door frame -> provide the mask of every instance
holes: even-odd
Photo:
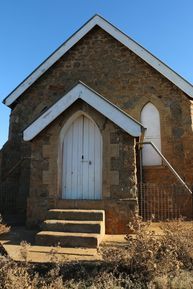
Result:
[[[98,128],[100,130],[97,124],[96,123],[88,114],[81,110],[78,110],[70,116],[62,128],[60,132],[59,138],[58,157],[58,180],[59,194],[59,198],[64,200],[66,200],[62,198],[63,189],[62,188],[63,167],[63,143],[65,135],[67,131],[73,122],[75,120],[80,116],[84,115],[86,117],[92,121]],[[100,133],[101,135],[101,147],[102,151],[101,158],[101,198],[102,200],[103,184],[103,178],[102,180],[103,172],[103,140],[101,132]]]

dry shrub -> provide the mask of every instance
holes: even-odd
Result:
[[[5,224],[3,222],[1,214],[0,217],[0,235],[6,233],[10,231],[10,227],[9,227]]]
[[[160,226],[164,233],[164,240],[167,240],[167,244],[173,248],[176,252],[178,258],[181,262],[183,267],[191,270],[193,266],[193,222],[187,222],[182,219],[178,219],[171,222],[167,222],[161,223],[161,225]]]
[[[122,274],[115,274],[115,272],[102,272],[99,274],[94,278],[90,277],[90,278],[86,280],[82,280],[78,282],[74,280],[69,281],[64,283],[65,287],[63,288],[69,288],[74,289],[72,288],[82,289],[86,288],[93,289],[110,289],[114,288],[119,289],[140,289],[142,288],[141,283],[135,282],[135,283],[130,279],[128,275]]]
[[[134,215],[129,225],[130,232],[134,233],[126,236],[127,242],[126,246],[115,248],[104,247],[102,251],[104,262],[86,263],[77,262],[69,263],[64,260],[62,262],[54,256],[60,248],[51,251],[50,253],[53,258],[54,263],[33,265],[27,261],[27,256],[29,247],[27,243],[22,243],[23,257],[24,262],[16,262],[4,257],[0,257],[0,289],[24,289],[28,288],[33,289],[96,289],[109,289],[113,288],[120,289],[168,289],[193,289],[193,223],[180,220],[160,224],[164,233],[163,235],[157,236],[148,229],[150,222],[144,224],[139,216]]]
[[[16,289],[14,288],[23,289],[35,289],[39,288],[44,289],[61,289],[65,288],[63,283],[63,279],[58,270],[57,266],[54,268],[47,271],[45,275],[41,275],[38,271],[32,264],[25,262],[15,262],[9,259],[0,259],[0,289]]]
[[[114,288],[119,289],[140,289],[142,288],[139,282],[133,282],[128,275],[122,273],[116,272],[110,272],[103,270],[94,273],[88,274],[87,268],[89,272],[89,266],[82,265],[77,263],[73,265],[74,264],[69,264],[70,269],[77,269],[70,273],[71,276],[74,275],[74,278],[66,278],[61,272],[67,267],[64,264],[64,268],[57,265],[53,265],[53,268],[47,268],[46,272],[42,273],[41,270],[41,264],[39,268],[38,268],[25,262],[18,263],[7,259],[8,260],[0,260],[0,289],[16,289],[14,288],[23,289],[38,289],[36,288],[45,289],[83,289],[87,288],[94,289],[110,289]],[[83,272],[83,275],[80,273]]]
[[[28,260],[28,253],[31,245],[25,241],[22,241],[20,244],[21,249],[20,250],[20,254],[23,260],[23,261],[27,262]]]
[[[25,266],[18,266],[17,263],[10,261],[12,260],[7,260],[3,267],[1,262],[0,276],[1,274],[1,281],[0,288],[9,289],[18,288],[23,289],[30,288],[29,285],[30,285],[32,289],[34,289],[36,288],[36,284],[32,288],[31,283],[32,283],[28,272],[27,271]]]
[[[61,248],[60,243],[58,243],[57,246],[53,247],[49,252],[48,254],[50,257],[50,259],[49,259],[51,263],[54,263],[59,265],[59,266],[65,263],[68,263],[69,262],[68,258],[64,255],[60,254],[60,251],[62,247]]]
[[[171,277],[167,275],[158,276],[154,278],[155,279],[148,284],[148,289],[164,289],[168,288],[173,289],[193,289],[193,272],[186,271],[182,271],[174,277]]]
[[[137,280],[147,284],[155,279],[163,281],[168,278],[167,282],[171,283],[178,279],[181,271],[189,271],[193,269],[193,222],[186,222],[182,220],[176,220],[171,222],[161,223],[160,224],[164,234],[159,236],[147,228],[150,226],[151,222],[143,223],[142,222],[141,218],[135,215],[129,225],[129,229],[133,234],[135,231],[135,235],[130,234],[126,236],[128,242],[127,245],[120,248],[104,248],[102,253],[105,260],[118,266],[119,270],[123,270],[129,274],[132,280]],[[154,288],[174,288],[170,286],[171,287],[151,287]]]

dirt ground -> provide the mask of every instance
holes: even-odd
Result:
[[[30,262],[37,262],[41,263],[46,262],[51,262],[55,259],[62,261],[64,260],[69,261],[97,261],[101,260],[101,256],[99,250],[90,248],[65,248],[59,247],[37,246],[35,243],[35,235],[37,231],[27,229],[23,226],[16,227],[12,227],[9,233],[4,234],[0,236],[0,242],[3,246],[6,251],[11,258],[16,261],[21,261],[25,258]],[[124,235],[105,235],[103,240],[100,246],[123,246],[127,244],[127,242]],[[163,234],[159,226],[159,223],[152,223],[148,230],[154,231],[158,235]],[[20,243],[23,242],[23,245]]]

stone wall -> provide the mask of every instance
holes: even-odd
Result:
[[[47,107],[61,97],[79,80],[81,80],[138,120],[140,120],[140,112],[143,106],[149,101],[153,103],[159,111],[161,118],[162,151],[173,165],[183,174],[189,170],[186,165],[187,159],[187,155],[190,153],[189,148],[184,153],[184,146],[193,139],[192,128],[192,121],[190,111],[190,101],[186,95],[179,89],[137,56],[97,26],[81,40],[41,77],[21,96],[19,102],[13,110],[11,116],[10,138],[16,134],[21,133],[23,129]]]
[[[18,138],[14,138],[16,139],[9,140],[3,147],[1,151],[1,164],[0,183],[1,205],[1,213],[5,219],[10,215],[14,215],[14,217],[11,221],[12,224],[19,222],[25,224],[27,199],[29,187],[30,163],[31,159],[31,155],[28,144],[27,146],[25,142],[18,141]]]
[[[129,199],[137,211],[137,187],[136,170],[135,139],[126,133],[105,117],[85,103],[79,100],[74,104],[65,112],[59,117],[46,129],[35,138],[32,142],[30,188],[30,195],[28,201],[27,217],[28,225],[36,225],[45,219],[47,210],[52,205],[51,200],[61,199],[61,184],[62,166],[60,160],[62,157],[62,140],[60,136],[61,131],[68,119],[78,111],[81,111],[93,119],[99,128],[102,136],[103,148],[102,177],[102,199],[108,201],[105,203],[108,208],[108,212],[106,216],[107,220],[107,225],[111,223],[113,213],[116,209],[118,215],[119,209],[119,205],[117,201],[127,199],[124,207],[124,200],[120,206],[125,213],[122,213],[123,224],[128,223],[128,209],[130,205]],[[118,223],[119,218],[115,217],[116,220],[110,225],[114,227],[114,232],[121,233],[123,230]],[[90,203],[85,201],[85,208],[89,209]]]
[[[28,125],[43,111],[66,93],[79,79],[101,94],[113,103],[138,120],[140,120],[140,112],[144,105],[150,101],[156,106],[160,113],[161,121],[161,140],[162,152],[185,181],[193,184],[193,175],[192,171],[193,155],[192,144],[193,140],[191,108],[191,102],[187,95],[141,59],[105,32],[100,27],[95,27],[82,39],[62,57],[22,95],[12,109],[10,120],[10,143],[16,136],[22,144],[22,131]],[[23,179],[29,179],[29,169],[22,174],[22,179],[17,181],[21,184]],[[162,174],[158,173],[154,180],[156,183],[162,182]],[[111,185],[111,190],[118,193],[119,188],[116,183]],[[49,133],[44,142],[44,153],[46,153],[46,145],[49,145]],[[116,156],[110,165],[114,167],[119,166]],[[116,170],[107,178],[112,177],[115,181],[118,177]],[[146,179],[151,179],[151,170],[146,169]],[[3,168],[7,166],[5,157],[2,162]],[[27,183],[24,190],[26,195],[29,187]],[[171,173],[166,170],[163,174],[165,179],[166,172],[170,177]],[[33,145],[38,142],[39,136],[34,140]],[[29,142],[26,145],[30,151],[31,144]],[[116,142],[111,150],[116,151]],[[110,140],[114,141],[114,136],[112,135]],[[46,167],[46,161],[41,165]],[[45,173],[44,178],[49,178]],[[20,157],[22,157],[22,151],[20,151]],[[119,178],[125,178],[119,175]],[[43,185],[42,191],[45,189]]]

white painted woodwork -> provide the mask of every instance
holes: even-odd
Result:
[[[36,136],[54,120],[78,99],[81,99],[87,103],[113,122],[125,131],[132,136],[137,137],[141,135],[143,128],[141,124],[137,121],[114,105],[109,101],[105,98],[81,82],[75,85],[69,92],[53,105],[38,118],[28,127],[24,130],[23,135],[23,139],[26,141],[32,140]]]
[[[102,138],[99,130],[96,124],[90,119],[84,115],[80,115],[72,122],[70,126],[67,130],[63,142],[63,159],[62,182],[62,197],[65,199],[100,199],[102,190]]]
[[[49,57],[33,72],[4,99],[4,103],[9,106],[27,89],[42,75],[59,59],[72,47],[82,38],[95,26],[97,25],[132,51],[155,69],[163,75],[193,99],[193,87],[191,84],[176,73],[161,61],[140,45],[132,39],[111,24],[99,15],[96,15],[93,17],[73,35]]]
[[[153,142],[156,147],[161,151],[161,142],[160,121],[160,116],[159,112],[155,106],[151,103],[149,101],[143,108],[141,112],[141,122],[145,128],[147,128],[146,132],[145,133],[144,141],[149,141]],[[152,146],[146,143],[143,147],[142,154],[142,162],[144,166],[148,166],[161,165],[161,162],[162,164],[161,158],[158,153],[154,150]]]

